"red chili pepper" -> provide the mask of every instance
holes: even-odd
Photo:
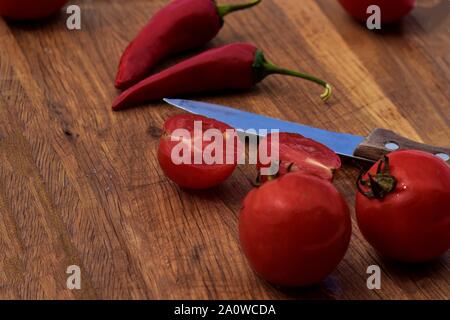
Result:
[[[138,82],[147,76],[153,67],[166,58],[171,55],[203,46],[217,35],[224,23],[223,18],[229,13],[251,7],[258,4],[262,0],[251,0],[249,3],[217,6],[214,0],[174,0],[154,15],[148,23],[126,49],[121,58],[115,84],[117,88],[124,89]]]
[[[264,54],[253,45],[244,43],[236,43],[217,48],[211,49],[171,67],[157,74],[151,76],[123,92],[113,103],[113,110],[119,110],[131,105],[162,99],[166,97],[175,97],[180,95],[231,89],[249,89],[270,74],[281,74],[298,77],[312,81],[324,87],[326,91],[320,96],[325,102],[331,95],[331,86],[324,81],[309,75],[296,72],[278,67],[265,59]]]

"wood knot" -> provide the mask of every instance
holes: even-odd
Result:
[[[163,130],[160,128],[153,125],[150,125],[147,131],[149,134],[151,136],[155,138],[160,138],[162,134]]]
[[[66,128],[63,128],[63,132],[66,137],[71,138],[75,137],[78,138],[79,136],[79,134],[77,134],[73,133],[70,129]]]

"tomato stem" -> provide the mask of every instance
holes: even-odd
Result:
[[[395,189],[397,182],[396,178],[390,174],[389,157],[385,155],[379,162],[377,167],[377,171],[375,175],[367,173],[368,179],[363,179],[364,173],[362,171],[357,180],[357,187],[359,192],[365,196],[371,199],[382,199]],[[368,190],[364,190],[365,187]]]
[[[253,0],[247,3],[237,4],[231,4],[217,5],[217,10],[220,17],[223,18],[227,15],[233,12],[249,8],[254,6],[260,3],[263,0]]]

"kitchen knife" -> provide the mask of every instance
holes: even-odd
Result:
[[[382,129],[375,129],[368,137],[364,137],[345,133],[338,133],[312,127],[248,112],[233,108],[209,103],[188,100],[176,99],[164,99],[165,102],[190,113],[201,115],[226,123],[240,132],[250,129],[258,130],[278,130],[282,132],[298,133],[306,137],[317,141],[327,146],[341,156],[370,161],[376,161],[385,154],[395,150],[413,149],[431,153],[441,158],[448,163],[450,163],[450,148],[436,147],[429,145],[416,142],[403,137],[390,130]]]

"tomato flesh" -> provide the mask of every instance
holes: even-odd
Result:
[[[234,159],[233,163],[227,163],[225,156],[227,139],[234,139],[235,147],[239,141],[237,137],[227,135],[227,132],[236,132],[231,127],[221,122],[212,119],[197,115],[189,114],[182,114],[169,118],[164,125],[164,132],[160,140],[158,152],[158,159],[160,166],[167,177],[182,187],[192,189],[204,189],[216,186],[224,181],[231,176],[237,165],[236,148],[233,148],[234,153],[233,157]],[[202,135],[206,130],[215,129],[222,131],[222,141],[224,148],[223,150],[224,156],[221,163],[208,164],[203,161],[199,164],[195,164],[193,160],[195,147],[191,147],[191,163],[175,164],[172,159],[172,153],[173,149],[180,141],[172,141],[172,136],[175,130],[180,129],[186,129],[194,140],[194,121],[201,121],[202,125]],[[196,150],[203,152],[208,145],[213,142],[204,140],[201,136],[201,150]],[[182,142],[190,145],[194,144],[193,140],[186,140]]]
[[[399,151],[388,154],[390,173],[397,181],[396,188],[383,199],[371,199],[358,192],[356,198],[356,212],[359,228],[370,244],[383,255],[391,259],[407,262],[420,262],[430,260],[438,257],[445,253],[450,247],[450,168],[445,162],[431,154],[418,151]],[[376,174],[377,163],[368,171],[372,174]]]
[[[282,286],[308,286],[319,282],[334,270],[343,257],[348,247],[351,234],[351,221],[348,207],[340,194],[330,182],[313,176],[300,173],[291,173],[266,183],[250,192],[245,199],[239,222],[239,232],[242,249],[255,272],[270,283]]]
[[[278,161],[280,166],[278,176],[282,176],[289,172],[295,172],[297,171],[313,175],[326,180],[332,180],[334,171],[341,167],[341,162],[339,157],[333,151],[323,144],[294,133],[285,133],[281,132],[279,135],[279,158],[273,157],[272,161]],[[268,155],[271,156],[272,135],[270,133],[260,144],[260,149],[265,143],[267,146]],[[269,167],[269,164],[263,165],[259,163],[257,167],[260,169],[264,167]],[[261,176],[261,182],[267,181],[267,176]]]

